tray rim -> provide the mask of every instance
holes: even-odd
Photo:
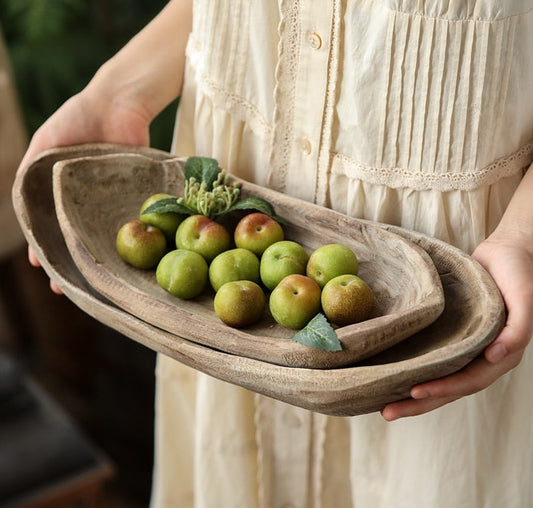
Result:
[[[306,409],[336,416],[351,416],[379,411],[386,403],[408,398],[410,386],[458,371],[482,351],[497,335],[503,326],[505,311],[501,297],[493,281],[480,265],[462,251],[446,243],[423,234],[405,230],[397,226],[383,225],[392,228],[399,234],[405,234],[421,245],[426,244],[433,248],[441,248],[472,266],[493,297],[493,311],[496,316],[483,338],[470,335],[457,342],[440,347],[415,357],[387,364],[328,370],[298,369],[278,366],[215,351],[161,331],[111,305],[101,296],[86,288],[81,287],[63,267],[54,262],[53,256],[41,248],[33,230],[32,214],[23,198],[27,175],[34,166],[49,159],[60,160],[78,154],[106,150],[111,152],[130,151],[136,153],[144,150],[157,157],[158,150],[98,143],[46,150],[17,173],[13,188],[13,204],[19,222],[30,247],[36,252],[47,275],[54,280],[71,301],[98,321],[113,328],[125,336],[158,352],[171,357],[190,367],[222,380]],[[258,368],[263,374],[258,377]]]
[[[362,323],[336,329],[337,334],[344,346],[344,351],[334,353],[315,350],[292,341],[277,342],[279,338],[249,332],[245,329],[234,329],[176,305],[169,304],[166,300],[118,276],[99,259],[95,259],[96,254],[86,244],[83,237],[71,223],[72,210],[65,211],[65,201],[70,200],[63,191],[63,177],[73,172],[90,170],[86,164],[97,170],[102,163],[112,164],[125,161],[133,166],[136,161],[153,164],[154,160],[143,155],[119,153],[76,158],[59,161],[53,166],[53,190],[58,220],[69,251],[81,273],[93,288],[125,311],[168,332],[198,343],[227,352],[281,365],[319,369],[349,366],[398,343],[424,328],[436,320],[444,310],[444,296],[440,278],[432,260],[425,250],[402,236],[389,231],[390,237],[418,257],[426,279],[432,282],[427,292],[420,296],[415,305],[392,314],[380,316]],[[295,203],[306,217],[312,216],[325,224],[327,218],[330,222],[342,220],[347,227],[366,228],[368,232],[377,231],[382,234],[387,230],[370,221],[364,221],[254,185],[232,175],[232,180],[240,184],[244,192],[261,196],[274,203]],[[161,171],[175,171],[176,163],[182,166],[184,157],[172,157],[169,153],[169,158],[163,161],[155,161]],[[134,296],[123,303],[118,294],[122,291]],[[147,310],[154,301],[157,305],[150,320]],[[403,321],[410,326],[409,331],[396,325]],[[370,343],[373,347],[364,349],[358,345]],[[381,340],[372,342],[368,339],[373,336]]]

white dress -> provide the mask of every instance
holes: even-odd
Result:
[[[243,178],[357,217],[395,224],[440,238],[470,252],[494,229],[533,155],[533,0],[369,1],[251,0],[200,0],[195,3],[193,30],[188,44],[186,76],[175,135],[175,152],[183,156],[196,154],[216,157],[223,167]],[[153,508],[530,508],[533,504],[533,347],[529,347],[520,365],[485,390],[422,416],[386,423],[378,413],[348,418],[328,417],[278,402],[206,376],[161,355],[157,367],[156,448]]]

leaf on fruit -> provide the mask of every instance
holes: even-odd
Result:
[[[164,198],[155,202],[146,208],[142,213],[142,215],[153,213],[174,213],[190,215],[194,212],[183,204],[178,202],[177,198],[172,197],[170,198]]]
[[[210,192],[213,188],[213,185],[216,181],[221,170],[217,160],[212,158],[206,157],[192,156],[187,158],[184,169],[184,175],[186,180],[189,180],[192,176],[198,182],[204,182],[206,186],[206,190]]]
[[[264,213],[282,224],[287,224],[286,220],[276,215],[273,206],[267,201],[254,195],[240,200],[240,189],[238,184],[231,185],[227,184],[227,177],[221,169],[216,159],[207,157],[192,156],[187,158],[184,169],[185,185],[184,197],[179,199],[178,206],[185,207],[180,210],[169,206],[168,211],[176,211],[180,213],[198,213],[213,218],[237,210],[253,210]],[[158,209],[150,207],[150,211],[160,211]]]
[[[333,328],[323,314],[319,313],[301,330],[294,335],[292,339],[307,346],[326,351],[338,351],[342,350],[342,346]]]
[[[228,211],[229,212],[237,210],[255,210],[263,213],[269,216],[282,224],[288,222],[275,214],[274,207],[267,201],[263,199],[256,196],[249,196],[235,203]]]

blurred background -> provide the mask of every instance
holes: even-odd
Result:
[[[0,507],[17,506],[96,506],[104,508],[148,506],[152,472],[154,381],[155,353],[105,327],[83,313],[66,298],[52,294],[44,271],[30,267],[27,261],[26,246],[11,208],[10,188],[16,168],[32,134],[63,102],[82,88],[101,64],[121,47],[163,7],[165,0],[0,0],[0,228],[0,427]],[[68,495],[38,504],[37,498],[19,505],[12,500],[16,497],[36,491],[66,490],[62,477],[75,470],[73,455],[77,444],[66,445],[68,433],[76,444],[79,435],[81,452],[102,458],[100,481],[93,491],[101,490],[101,497]],[[154,121],[151,132],[152,146],[169,151],[176,104],[172,104]],[[45,458],[58,465],[53,445],[56,441],[69,451],[71,461],[54,476]],[[50,418],[28,400],[52,402]],[[45,453],[34,453],[44,442],[51,449]],[[18,491],[8,492],[17,481]],[[59,425],[65,419],[67,427]]]

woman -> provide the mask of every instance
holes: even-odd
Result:
[[[415,506],[526,507],[533,503],[530,478],[533,473],[531,404],[532,352],[527,346],[533,331],[533,202],[533,175],[526,170],[533,160],[532,71],[531,66],[533,1],[434,2],[430,5],[412,0],[301,2],[196,1],[192,18],[190,1],[173,0],[151,24],[99,70],[85,89],[59,109],[36,133],[22,164],[47,147],[95,141],[148,145],[148,126],[157,113],[181,92],[173,151],[183,156],[195,154],[216,157],[222,166],[241,177],[354,216],[391,223],[441,238],[471,253],[491,274],[503,295],[508,312],[506,327],[481,356],[457,374],[412,387],[410,399],[387,405],[381,413],[342,419],[308,412],[215,380],[161,356],[158,361],[156,448],[153,507],[411,507]]]

